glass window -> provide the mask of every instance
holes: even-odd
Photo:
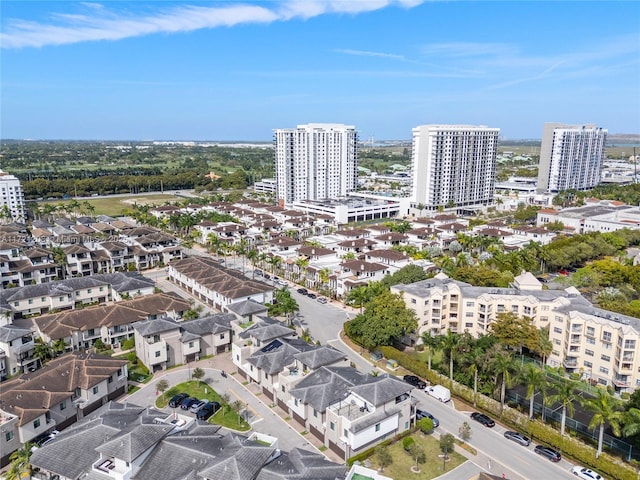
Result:
[[[330,429],[333,431],[335,431],[335,424],[334,422],[330,422]]]
[[[94,386],[92,392],[93,390],[93,394],[97,394],[99,390],[99,387],[98,386]]]
[[[14,432],[10,431],[5,434],[5,440],[8,442],[12,440],[14,436]]]
[[[64,401],[59,404],[59,409],[61,410],[65,410],[66,408],[66,401]]]
[[[378,423],[375,426],[375,430],[377,433],[380,429],[380,425],[382,424]]]
[[[39,428],[41,423],[40,420],[41,419],[36,419],[33,423],[33,428],[35,429]]]

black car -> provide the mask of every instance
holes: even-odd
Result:
[[[187,393],[179,393],[171,398],[168,405],[172,408],[177,408],[182,402],[185,399],[189,396]]]
[[[471,415],[471,419],[472,419],[487,427],[492,428],[495,426],[495,421],[486,415],[478,412],[473,412]]]
[[[188,410],[192,405],[198,401],[198,399],[190,397],[186,397],[180,404],[180,408],[184,410]]]
[[[206,420],[214,414],[220,409],[220,403],[213,401],[215,402],[209,402],[204,405],[196,414],[197,419]]]
[[[534,452],[547,458],[553,462],[559,462],[561,459],[561,454],[557,451],[550,447],[542,446],[543,445],[538,445],[534,448]]]
[[[308,298],[312,299],[316,299],[317,297],[317,295],[313,293],[309,293],[307,294]]]
[[[416,409],[416,419],[417,421],[423,418],[428,418],[432,420],[435,429],[439,426],[439,420],[433,416],[433,415],[426,411],[418,409]]]
[[[512,431],[507,431],[504,433],[504,437],[508,439],[512,440],[524,446],[529,446],[531,442],[530,438],[518,432]]]
[[[298,290],[297,288],[297,293],[304,295],[306,295],[308,294],[308,290],[304,288],[299,288]]]
[[[419,389],[424,390],[426,387],[426,383],[418,377],[414,375],[405,375],[404,377],[403,375],[403,380],[408,383]]]

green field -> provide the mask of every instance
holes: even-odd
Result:
[[[151,193],[147,195],[138,195],[111,197],[97,198],[86,199],[86,201],[95,207],[94,215],[107,215],[115,217],[122,215],[124,210],[131,209],[133,204],[144,205],[161,205],[170,202],[185,200],[181,197],[177,197],[173,195],[156,193]],[[58,200],[54,201],[42,201],[36,203],[39,205],[48,203],[56,206],[70,204],[69,200]],[[82,200],[82,204],[85,200]]]

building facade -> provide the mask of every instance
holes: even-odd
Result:
[[[581,190],[591,189],[599,184],[601,179],[601,173],[604,159],[607,130],[600,128],[593,124],[583,125],[567,125],[556,123],[544,123],[538,178],[538,192],[557,192],[570,189]]]
[[[319,200],[340,197],[357,188],[358,145],[358,138],[355,127],[342,124],[307,124],[298,126],[294,129],[276,129],[274,135],[275,153],[276,195],[279,202],[288,205],[300,200]]]
[[[4,222],[9,223],[13,221],[21,223],[25,222],[26,218],[24,195],[19,179],[13,175],[7,173],[0,169],[0,223]]]
[[[445,334],[449,331],[460,333],[468,332],[475,337],[489,332],[490,324],[502,313],[511,312],[519,316],[528,317],[536,327],[548,329],[553,349],[547,360],[548,365],[555,367],[561,366],[569,373],[580,373],[582,377],[600,385],[611,385],[619,392],[631,392],[640,386],[640,319],[596,308],[573,287],[562,290],[543,290],[540,282],[528,272],[516,277],[511,288],[477,287],[450,279],[441,273],[434,278],[406,285],[396,285],[391,288],[392,292],[402,294],[407,307],[415,312],[418,318],[418,335],[428,331],[434,336]]]
[[[429,210],[435,210],[439,207],[459,207],[477,205],[487,205],[492,203],[495,189],[496,157],[499,129],[482,126],[460,125],[421,125],[413,129],[412,162],[413,193],[412,198],[415,203]]]

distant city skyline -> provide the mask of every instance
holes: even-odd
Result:
[[[338,123],[354,125],[361,140],[410,140],[414,126],[429,124],[468,124],[496,126],[505,139],[541,139],[544,123],[597,124],[613,134],[640,134],[640,33],[632,20],[640,17],[639,2],[486,2],[398,0],[356,1],[207,2],[203,1],[64,2],[4,0],[0,20],[0,139],[234,141],[271,141],[274,130],[309,123]]]

